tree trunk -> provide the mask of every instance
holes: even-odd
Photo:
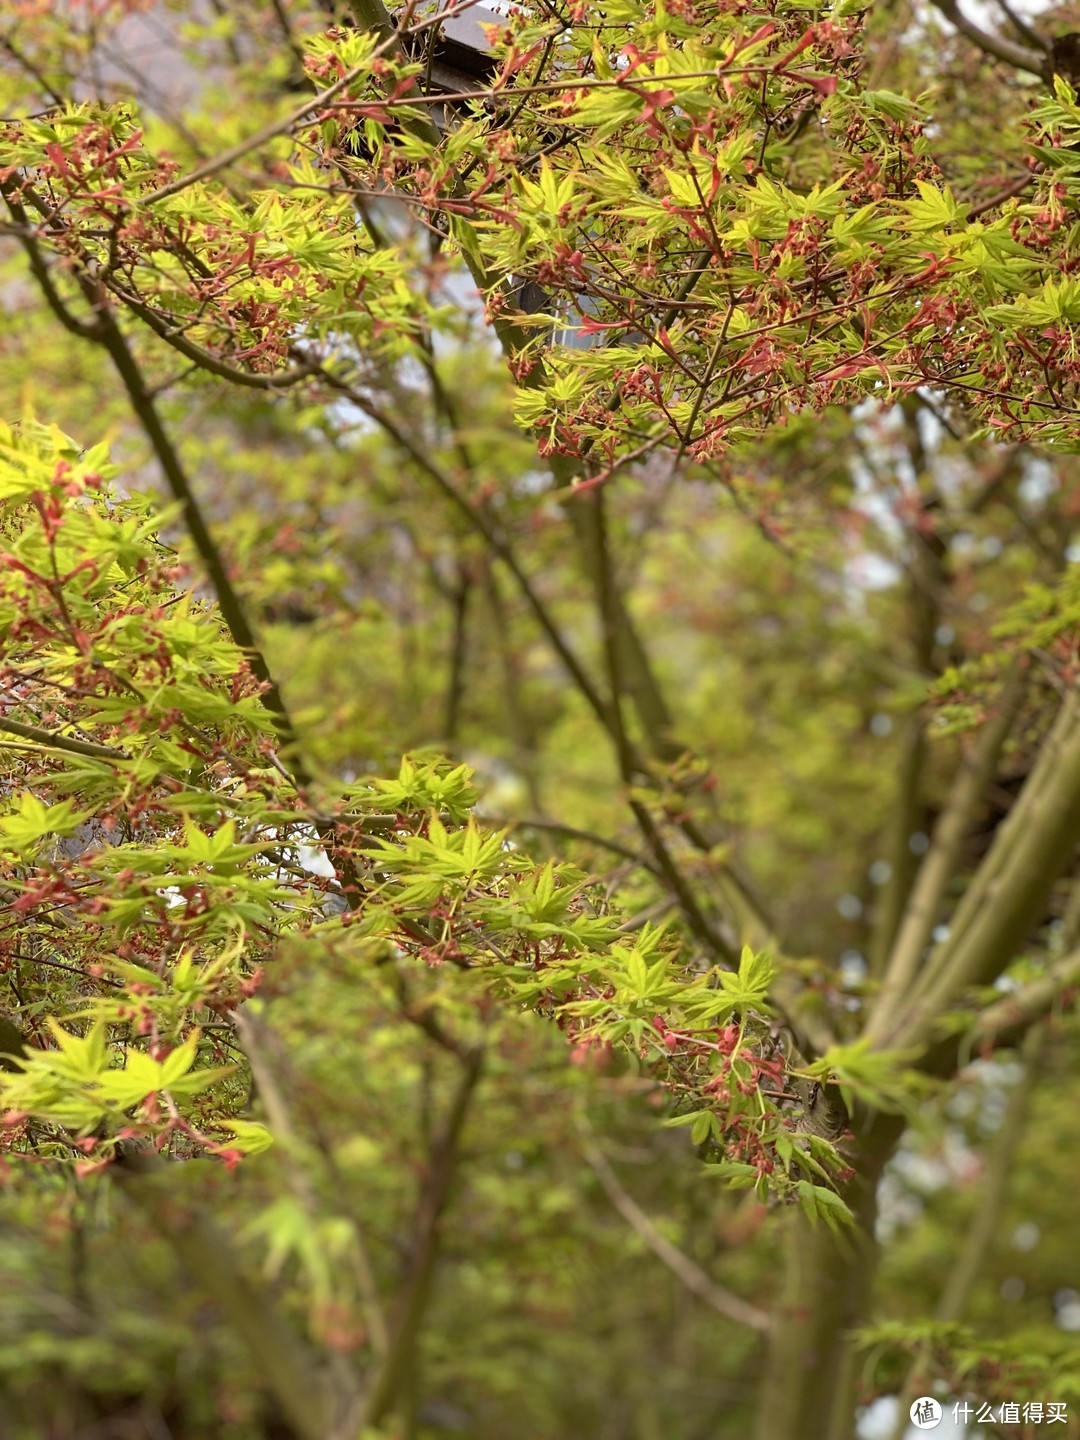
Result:
[[[905,1127],[902,1117],[877,1115],[866,1125],[852,1160],[857,1173],[844,1196],[856,1219],[856,1228],[836,1234],[822,1224],[811,1225],[799,1211],[790,1215],[785,1282],[771,1333],[762,1393],[758,1409],[755,1440],[851,1440],[854,1433],[856,1356],[851,1333],[868,1319],[877,1254],[874,1232],[879,1178]]]

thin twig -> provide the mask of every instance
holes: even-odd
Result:
[[[499,827],[531,829],[550,832],[597,846],[658,874],[655,864],[642,852],[613,839],[569,825],[536,817],[525,817],[509,820],[502,820],[486,816],[490,823]]]
[[[1029,186],[1044,167],[1041,160],[1030,170],[1019,176],[1001,190],[990,197],[972,206],[967,213],[966,219],[969,223],[975,221],[984,214],[1020,194]]]
[[[694,1261],[665,1237],[622,1186],[609,1162],[591,1138],[584,1122],[579,1119],[578,1126],[582,1153],[597,1176],[611,1203],[631,1228],[652,1252],[676,1277],[680,1283],[700,1300],[727,1318],[762,1333],[770,1331],[772,1323],[768,1314],[718,1284]]]

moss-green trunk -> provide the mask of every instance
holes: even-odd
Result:
[[[853,1440],[855,1420],[856,1354],[851,1333],[869,1317],[877,1253],[874,1235],[877,1183],[903,1129],[902,1120],[878,1115],[870,1126],[853,1159],[858,1173],[844,1196],[856,1217],[857,1229],[837,1235],[822,1225],[813,1226],[798,1212],[790,1215],[785,1280],[771,1334],[754,1440]]]

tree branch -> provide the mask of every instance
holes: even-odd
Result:
[[[540,831],[547,831],[602,848],[648,870],[655,875],[660,875],[655,862],[651,862],[645,854],[619,842],[592,832],[558,822],[531,817],[508,820],[488,817],[490,823],[509,828],[534,829]]]
[[[771,1319],[767,1313],[719,1285],[694,1261],[663,1235],[622,1186],[609,1162],[589,1136],[583,1124],[578,1124],[582,1152],[615,1209],[657,1258],[672,1272],[682,1285],[704,1303],[727,1318],[762,1333],[771,1329]]]
[[[1031,185],[1044,166],[1040,161],[1034,168],[1016,177],[1016,179],[991,196],[975,204],[968,210],[966,218],[968,223],[972,223],[984,214],[1020,194]]]
[[[317,373],[320,367],[318,362],[300,360],[290,369],[276,375],[261,375],[229,364],[221,360],[167,324],[163,318],[109,276],[104,280],[110,290],[124,305],[161,339],[201,370],[236,385],[270,392],[281,391]]]
[[[917,712],[906,717],[900,741],[899,771],[890,815],[885,828],[887,843],[885,847],[891,873],[876,905],[869,949],[869,973],[873,978],[881,975],[901,924],[910,895],[914,861],[909,842],[922,814],[921,784],[926,755],[925,719]]]
[[[866,1034],[873,1044],[889,1026],[895,1007],[906,994],[919,969],[976,808],[995,769],[1003,745],[1016,719],[1025,688],[1026,663],[1022,658],[1011,665],[998,698],[996,712],[983,726],[969,754],[963,757],[944,808],[935,827],[931,845],[918,872],[892,949]]]
[[[529,580],[511,546],[505,541],[484,511],[466,498],[445,472],[387,415],[367,397],[345,382],[323,370],[322,376],[338,393],[351,400],[376,422],[453,503],[484,540],[490,549],[509,569],[534,616],[586,701],[605,727],[609,725],[608,702],[602,698]]]
[[[1031,1028],[1025,1037],[1021,1054],[1024,1067],[1020,1078],[1010,1091],[1001,1125],[990,1146],[985,1167],[979,1183],[977,1204],[958,1254],[941,1293],[934,1319],[941,1323],[956,1322],[961,1319],[984,1265],[1000,1222],[1014,1168],[1016,1153],[1024,1138],[1027,1112],[1046,1040],[1044,1026]],[[892,1440],[901,1440],[906,1431],[909,1406],[928,1378],[922,1372],[931,1356],[931,1343],[925,1340],[912,1361],[900,1393],[897,1422]]]
[[[1000,1128],[994,1138],[986,1168],[979,1187],[979,1202],[963,1246],[947,1279],[937,1309],[936,1318],[941,1321],[960,1320],[981,1270],[998,1224],[1012,1174],[1015,1154],[1024,1137],[1027,1109],[1047,1040],[1044,1028],[1040,1025],[1029,1029],[1021,1048],[1022,1076],[1011,1090]]]
[[[55,733],[0,716],[0,731],[8,732],[47,748],[60,750],[80,756],[110,760],[131,760],[131,755],[124,750],[80,740]]]
[[[955,0],[932,0],[933,4],[957,30],[987,55],[1023,71],[1045,77],[1048,57],[1046,49],[1036,50],[1020,45],[1005,38],[982,30],[963,14]]]
[[[991,982],[1012,959],[1044,909],[1052,884],[1071,860],[1080,836],[1080,692],[1070,690],[1022,791],[952,918],[949,937],[935,950],[905,1010],[890,1030],[878,1029],[878,1043],[904,1047],[924,1043],[934,1019],[972,985]]]
[[[11,179],[0,182],[0,189],[9,212],[18,225],[17,235],[26,255],[32,273],[50,310],[68,332],[85,339],[101,339],[99,322],[81,320],[72,314],[62,299],[54,284],[37,239],[37,229],[31,223],[27,211],[15,197],[16,183]]]
[[[1080,949],[1072,951],[1049,966],[1045,973],[1006,996],[981,1013],[965,1039],[968,1049],[977,1050],[987,1044],[1006,1044],[1018,1038],[1025,1030],[1049,1011],[1062,994],[1080,982]]]
[[[427,1173],[414,1222],[409,1269],[402,1295],[391,1323],[390,1349],[375,1378],[366,1401],[361,1429],[377,1427],[394,1409],[413,1363],[420,1324],[434,1272],[438,1252],[439,1228],[454,1178],[460,1140],[469,1108],[483,1068],[483,1051],[477,1049],[463,1063],[462,1071],[448,1114],[432,1146]]]
[[[293,776],[302,788],[312,783],[304,762],[297,735],[283,697],[260,648],[176,450],[163,425],[141,371],[114,317],[106,309],[101,309],[102,325],[98,339],[113,361],[134,412],[147,437],[173,495],[182,507],[183,519],[217,597],[219,608],[234,642],[247,653],[252,671],[264,687],[263,703],[272,714]]]
[[[621,667],[622,659],[620,612],[607,536],[604,490],[595,490],[582,497],[582,505],[593,512],[586,533],[589,546],[587,554],[596,583],[609,688],[612,696],[608,725],[623,781],[627,788],[629,807],[653,853],[660,873],[680,905],[690,928],[716,956],[729,965],[735,962],[737,951],[711,923],[699,904],[697,897],[673,858],[653,817],[646,806],[633,796],[633,784],[642,767],[627,737],[621,703],[624,686]]]
[[[121,1150],[112,1169],[127,1195],[149,1218],[158,1232],[168,1241],[184,1269],[209,1297],[246,1346],[258,1371],[301,1440],[325,1440],[332,1432],[334,1402],[307,1347],[282,1318],[278,1306],[238,1268],[231,1245],[221,1230],[202,1214],[189,1208],[174,1187],[178,1168],[149,1153]]]
[[[179,176],[142,199],[139,203],[145,206],[153,205],[205,179],[209,179],[268,142],[287,132],[313,112],[324,107],[356,79],[370,69],[371,62],[394,47],[391,43],[379,45],[365,60],[350,69],[331,85],[313,96],[281,119],[269,123],[243,141],[214,157],[184,176]]]
[[[1050,48],[1045,40],[1028,23],[1025,19],[1013,10],[1007,0],[998,0],[999,6],[1024,41],[1034,49],[1048,52]]]
[[[462,700],[465,694],[465,672],[468,644],[468,609],[472,582],[464,567],[459,567],[458,579],[451,598],[452,612],[452,630],[448,672],[446,688],[443,731],[447,744],[452,746],[457,739],[460,722]]]

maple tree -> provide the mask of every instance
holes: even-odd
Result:
[[[963,1327],[1000,1215],[1039,1062],[1076,1046],[1067,1002],[1080,971],[1075,853],[1080,834],[1075,565],[1077,100],[1061,64],[942,7],[963,33],[896,55],[900,18],[798,3],[524,6],[491,20],[477,76],[447,80],[439,33],[468,6],[390,16],[373,0],[341,10],[252,1],[209,20],[181,4],[20,6],[4,34],[0,183],[7,212],[6,425],[0,437],[3,802],[5,1195],[24,1225],[41,1206],[77,1248],[124,1238],[84,1209],[107,1195],[218,1316],[193,1399],[151,1377],[190,1320],[163,1313],[138,1347],[130,1292],[111,1299],[109,1338],[56,1337],[34,1320],[8,1423],[29,1436],[40,1406],[57,1436],[133,1404],[178,1434],[419,1435],[447,1428],[429,1386],[450,1388],[476,1434],[506,1434],[530,1380],[482,1363],[500,1328],[479,1298],[484,1208],[530,1247],[528,1286],[500,1249],[487,1284],[512,1298],[532,1287],[547,1345],[583,1288],[550,1276],[563,1229],[583,1256],[598,1244],[581,1165],[628,1226],[630,1288],[644,1251],[727,1327],[719,1396],[754,1355],[762,1391],[719,1422],[673,1360],[666,1403],[636,1390],[624,1433],[851,1436],[858,1402],[929,1388],[1031,1405],[1076,1395],[1076,1363],[1044,1315],[1039,1354]],[[994,1181],[949,1284],[917,1315],[874,1304],[875,1229],[906,1146],[940,1144],[956,1094],[997,1083],[1014,1046],[1026,1066],[987,1164]],[[659,1157],[684,1228],[678,1247],[625,1189],[606,1153],[624,1131]],[[182,99],[132,73],[129,25],[144,11],[165,27]],[[588,1423],[551,1381],[532,1412],[536,1434],[612,1433],[614,1374]],[[723,1288],[691,1254],[703,1212],[745,1239],[747,1273]],[[544,1158],[539,1195],[470,1152],[486,1135]],[[1014,124],[968,114],[966,92],[995,84]],[[487,1339],[455,1354],[455,1304]]]

